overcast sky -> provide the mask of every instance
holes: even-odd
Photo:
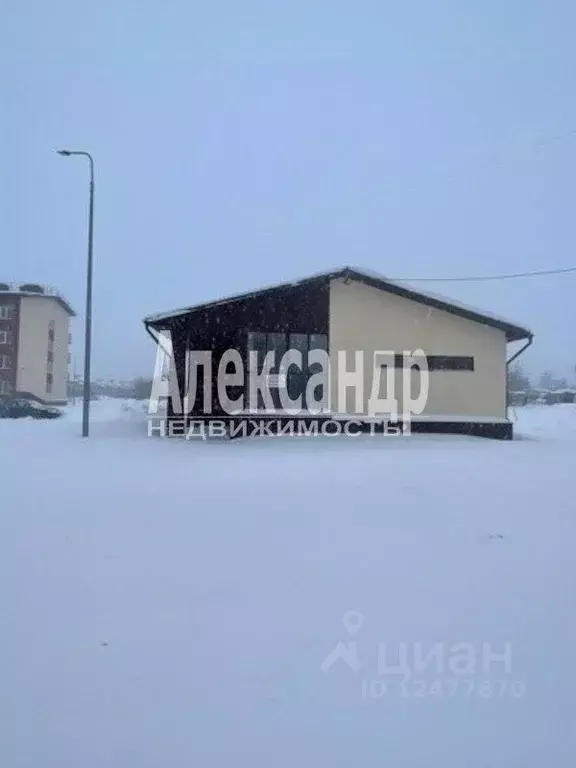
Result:
[[[0,0],[0,179],[0,279],[44,282],[59,287],[76,309],[74,354],[81,369],[86,237],[87,168],[80,158],[63,159],[53,153],[57,146],[91,150],[97,162],[95,256],[94,375],[124,377],[152,373],[154,346],[142,327],[142,316],[344,264],[362,266],[399,278],[511,272],[576,265],[576,101],[574,97],[576,5],[572,0],[485,0],[480,4],[455,0],[161,0],[96,0]],[[576,359],[576,274],[490,283],[425,283],[423,287],[510,317],[535,330],[535,345],[524,360],[534,372],[548,366],[572,376]]]

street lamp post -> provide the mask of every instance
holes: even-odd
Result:
[[[92,283],[93,261],[93,231],[94,209],[94,162],[91,154],[85,151],[64,150],[56,150],[61,156],[83,156],[88,158],[90,171],[89,202],[88,243],[86,294],[85,337],[84,375],[83,392],[82,437],[89,437],[89,417],[91,386],[91,337],[92,315]]]

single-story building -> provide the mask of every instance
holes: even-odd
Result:
[[[277,423],[295,412],[286,408],[282,390],[292,400],[304,396],[304,414],[332,420],[353,420],[364,425],[379,423],[389,411],[374,408],[375,398],[395,397],[401,422],[411,403],[417,402],[425,382],[426,395],[410,418],[411,431],[466,433],[511,440],[513,424],[508,417],[507,368],[533,342],[530,330],[499,317],[426,292],[363,269],[346,267],[235,296],[145,317],[145,328],[157,343],[162,333],[170,332],[172,359],[179,378],[179,392],[184,399],[190,375],[189,352],[211,351],[211,403],[188,400],[187,412],[190,419],[230,417],[230,410],[222,407],[217,373],[221,361],[227,375],[231,349],[244,366],[254,359],[260,372],[267,353],[274,352],[277,357],[266,378],[273,390],[272,403],[259,394],[257,401],[249,398],[247,379],[229,376],[229,396],[240,404],[233,418],[254,418],[254,411]],[[282,368],[278,362],[291,349],[302,353],[302,363]],[[310,399],[325,403],[321,415],[311,407]],[[310,390],[311,379],[323,370],[324,379]],[[323,353],[329,360],[328,372],[317,362]],[[420,366],[403,355],[417,351]],[[512,353],[508,345],[520,342],[521,346]],[[375,371],[383,377],[375,382]]]
[[[529,402],[535,402],[539,404],[553,405],[556,404],[567,404],[576,403],[576,388],[564,388],[555,390],[543,389],[539,388],[530,393],[531,396]]]

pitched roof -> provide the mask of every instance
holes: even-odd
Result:
[[[392,280],[374,271],[355,267],[341,267],[297,279],[293,281],[271,285],[252,291],[162,313],[148,315],[144,320],[145,325],[151,325],[179,316],[225,304],[258,296],[272,290],[287,289],[305,283],[317,281],[327,281],[340,278],[360,281],[376,288],[405,298],[503,331],[508,341],[516,341],[529,338],[533,335],[530,330],[495,314],[480,310],[434,293],[421,291],[408,284]]]

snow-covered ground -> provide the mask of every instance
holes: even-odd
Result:
[[[270,439],[219,441],[148,439],[141,404],[104,401],[94,404],[92,437],[80,439],[80,407],[54,422],[0,420],[0,616],[0,766],[8,768],[184,768],[366,766],[462,768],[572,768],[576,763],[573,695],[576,688],[576,496],[576,406],[517,408],[517,434],[524,438],[509,443],[457,437]],[[329,656],[338,647],[344,658]]]

